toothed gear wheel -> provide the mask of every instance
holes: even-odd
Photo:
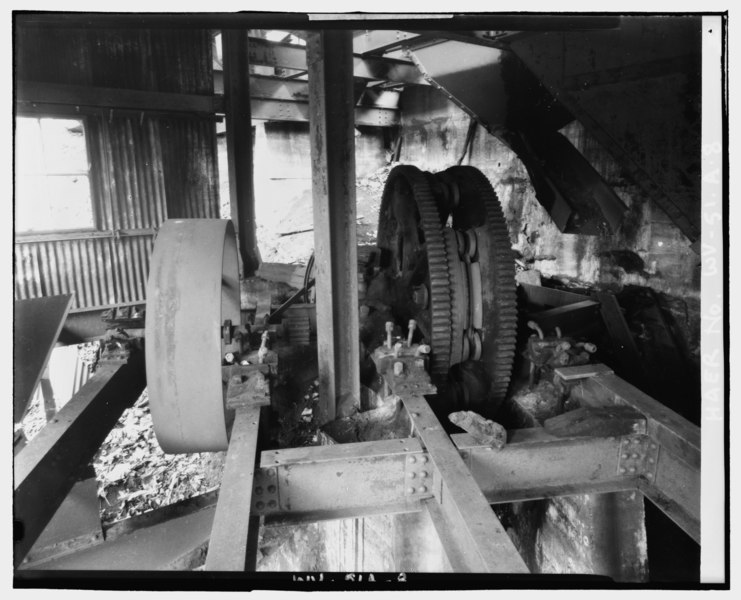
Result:
[[[386,267],[393,280],[392,313],[397,324],[405,330],[410,319],[415,319],[420,334],[416,334],[416,342],[422,337],[431,345],[430,376],[439,389],[444,386],[451,360],[451,289],[448,265],[448,250],[440,216],[430,185],[430,177],[417,168],[409,165],[399,165],[391,171],[385,184],[380,211],[378,231],[378,246],[390,253],[390,263]]]
[[[491,378],[490,403],[499,404],[504,400],[509,385],[515,353],[517,322],[516,286],[514,276],[514,258],[506,222],[500,203],[489,181],[478,169],[468,166],[455,166],[440,173],[436,176],[449,186],[451,182],[457,186],[458,196],[455,203],[440,203],[440,219],[446,223],[451,216],[452,228],[458,232],[475,231],[477,245],[475,254],[480,270],[482,286],[482,300],[481,358]]]
[[[464,342],[465,332],[469,326],[469,286],[465,263],[459,259],[456,233],[452,228],[446,227],[443,232],[448,250],[448,255],[451,301],[451,320],[450,324],[451,334],[451,366],[464,360]]]

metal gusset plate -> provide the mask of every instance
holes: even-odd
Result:
[[[508,389],[515,352],[517,321],[517,309],[513,254],[506,222],[499,201],[488,180],[478,169],[468,166],[455,166],[437,174],[436,178],[449,189],[455,189],[457,193],[446,202],[439,202],[440,217],[445,221],[449,220],[464,251],[469,268],[470,323],[471,327],[468,357],[453,352],[451,358],[452,365],[467,358],[480,358],[484,363],[491,378],[490,401],[498,405],[503,400]],[[454,253],[450,252],[449,263],[454,263]]]
[[[226,346],[222,333],[223,322],[230,320],[233,325],[240,325],[240,299],[238,259],[234,229],[231,221],[204,219],[167,220],[159,230],[153,251],[147,288],[146,349],[146,368],[149,398],[155,433],[160,445],[165,452],[176,453],[226,450],[228,445],[226,412],[221,370],[222,358],[226,352],[236,350],[237,340]]]
[[[444,383],[450,364],[451,326],[451,296],[447,246],[439,213],[430,188],[428,176],[417,168],[408,165],[394,167],[389,175],[384,190],[379,219],[378,234],[378,246],[389,251],[391,264],[387,269],[393,279],[393,298],[391,304],[396,322],[405,327],[410,319],[414,319],[422,335],[431,346],[431,375],[436,386]]]

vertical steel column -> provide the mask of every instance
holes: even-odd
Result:
[[[224,78],[224,94],[226,125],[227,153],[230,196],[231,217],[238,235],[240,256],[243,264],[243,275],[247,277],[252,276],[259,265],[259,251],[257,247],[255,217],[253,174],[253,150],[248,53],[248,36],[246,30],[234,30],[224,29],[222,33],[222,47]]]
[[[352,405],[359,406],[359,325],[358,320],[354,121],[352,32],[344,31],[310,31],[307,40],[307,50],[314,230],[316,267],[316,291],[320,396],[322,400],[320,419],[324,422],[334,419],[337,411],[341,412]]]

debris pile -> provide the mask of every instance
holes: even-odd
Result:
[[[132,408],[126,410],[116,425],[111,431],[93,460],[98,486],[98,494],[101,501],[101,516],[104,524],[134,516],[172,503],[217,489],[223,468],[225,453],[203,453],[168,455],[161,450],[154,433],[146,390]]]

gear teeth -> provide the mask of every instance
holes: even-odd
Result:
[[[494,314],[484,314],[484,338],[493,336],[497,344],[491,348],[491,338],[488,343],[482,339],[484,346],[482,359],[489,367],[493,382],[490,391],[492,403],[498,404],[504,400],[509,384],[515,353],[517,326],[517,302],[512,249],[506,221],[497,197],[488,179],[476,168],[469,166],[455,166],[444,171],[449,177],[466,181],[475,191],[486,212],[486,231],[477,228],[478,236],[487,235],[487,243],[483,245],[489,249],[483,256],[479,247],[479,260],[482,264],[482,284],[495,291]],[[487,325],[487,319],[494,319]]]
[[[444,386],[450,361],[451,328],[451,302],[446,245],[443,235],[439,213],[431,190],[428,176],[416,167],[408,165],[401,165],[394,168],[389,175],[383,194],[378,230],[379,247],[390,247],[389,240],[385,237],[391,229],[392,217],[388,216],[394,181],[399,177],[403,178],[410,187],[419,215],[419,222],[425,235],[429,277],[429,294],[430,318],[429,329],[431,336],[430,344],[432,349],[430,370],[433,382],[440,390]]]

